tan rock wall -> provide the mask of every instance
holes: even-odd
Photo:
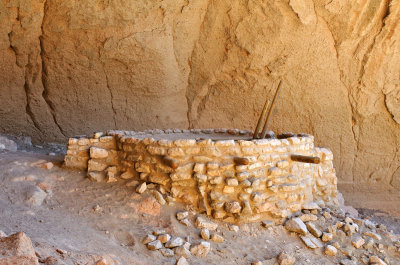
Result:
[[[36,141],[63,141],[76,134],[88,134],[98,130],[117,129],[139,130],[149,128],[239,127],[245,129],[253,129],[266,97],[271,98],[277,81],[283,78],[284,84],[270,128],[277,131],[307,132],[316,136],[316,144],[326,146],[333,150],[340,183],[344,187],[351,183],[358,183],[355,187],[382,190],[400,188],[400,2],[392,0],[310,0],[264,1],[218,0],[116,1],[96,0],[70,1],[52,0],[2,0],[0,6],[0,131],[4,133],[32,135]]]

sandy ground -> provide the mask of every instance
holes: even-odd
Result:
[[[96,183],[87,179],[84,172],[67,170],[62,168],[63,153],[50,156],[46,154],[46,150],[25,152],[0,152],[0,225],[0,229],[8,235],[22,230],[31,238],[39,259],[43,264],[52,256],[53,263],[46,264],[93,264],[101,258],[112,260],[116,264],[175,264],[175,257],[163,257],[159,251],[148,251],[141,242],[143,237],[158,228],[162,228],[172,235],[184,237],[193,244],[200,242],[199,230],[193,226],[187,227],[179,223],[174,214],[185,207],[178,204],[167,206],[161,206],[147,193],[140,195],[134,192],[134,188],[125,186],[128,181],[121,181],[114,183]],[[212,252],[204,259],[192,256],[189,260],[191,264],[249,264],[257,259],[265,262],[262,264],[276,264],[276,256],[284,250],[296,257],[296,264],[336,264],[344,256],[327,257],[319,250],[308,250],[297,236],[290,235],[282,226],[266,229],[257,224],[240,225],[240,232],[230,231],[227,224],[219,223],[219,232],[226,240],[222,243],[212,243]],[[395,214],[389,215],[383,211],[363,209],[359,212],[387,225],[389,229],[399,232],[400,217]],[[46,199],[39,205],[35,205],[34,195],[38,192],[39,187],[46,192]],[[51,161],[55,164],[51,170],[45,169],[39,165],[45,161]],[[197,215],[191,211],[190,221]],[[362,202],[357,203],[362,206]]]

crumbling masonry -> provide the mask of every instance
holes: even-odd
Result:
[[[337,204],[337,180],[334,169],[332,152],[325,148],[314,147],[314,136],[306,134],[284,134],[272,139],[249,140],[252,132],[233,129],[153,130],[142,132],[110,131],[106,134],[96,133],[93,138],[70,138],[64,166],[88,171],[88,177],[95,180],[112,182],[121,179],[132,179],[158,184],[158,195],[169,201],[175,200],[193,205],[199,212],[205,212],[214,218],[230,222],[251,222],[261,220],[280,220],[301,209],[306,204],[315,200],[325,204]],[[293,155],[310,156],[319,158],[319,164],[297,162],[292,159]]]

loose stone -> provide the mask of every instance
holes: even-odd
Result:
[[[161,248],[162,248],[162,243],[158,240],[154,240],[156,241],[153,241],[147,244],[147,248],[150,250],[157,250]]]
[[[180,219],[180,223],[183,225],[187,226],[191,226],[191,225],[190,221],[186,218],[181,220]]]
[[[161,205],[165,205],[166,203],[166,202],[162,194],[159,192],[155,190],[153,190],[152,193],[154,197],[158,202]]]
[[[183,257],[188,258],[192,255],[191,254],[189,250],[189,249],[184,246],[182,246],[174,248],[175,255],[179,257]]]
[[[190,251],[193,255],[204,258],[205,257],[207,256],[211,249],[211,246],[209,242],[202,241],[201,243],[194,246],[190,249]]]
[[[145,244],[149,243],[156,240],[156,236],[152,235],[148,235],[143,239],[142,243]]]
[[[304,214],[299,217],[303,222],[316,221],[318,220],[318,217],[316,215],[310,214]]]
[[[292,218],[285,223],[285,228],[289,231],[298,233],[302,235],[306,235],[308,232],[307,228],[303,221],[299,218]]]
[[[188,211],[184,211],[182,212],[178,212],[176,215],[177,220],[181,220],[187,218],[189,216],[189,212]]]
[[[356,237],[356,238],[352,240],[352,244],[356,249],[357,247],[357,249],[361,247],[365,244],[365,240],[364,239],[360,237]]]
[[[387,265],[387,263],[385,262],[377,256],[373,255],[375,256],[371,256],[369,259],[370,264],[385,265]]]
[[[180,237],[173,237],[171,240],[165,243],[165,247],[168,248],[172,248],[182,246],[184,244],[184,240]]]
[[[137,185],[136,192],[140,194],[141,194],[146,191],[147,187],[147,186],[146,182],[143,182],[143,183],[138,186]]]
[[[176,263],[176,265],[189,265],[189,264],[186,259],[185,257],[181,256]]]
[[[239,226],[235,225],[230,225],[229,228],[230,231],[238,232],[239,230]]]
[[[174,251],[170,249],[166,248],[162,248],[159,250],[164,257],[173,257],[174,255]]]
[[[269,220],[266,220],[262,221],[262,226],[266,228],[268,228],[274,226],[274,222]]]
[[[162,243],[164,244],[165,243],[171,239],[171,236],[168,234],[161,234],[163,235],[159,235],[157,238],[157,240],[158,240]]]
[[[307,247],[312,248],[310,249],[321,248],[323,246],[321,242],[316,238],[311,236],[300,236],[301,239]]]
[[[218,225],[218,224],[215,223],[204,218],[205,217],[198,216],[196,220],[196,227],[200,229],[204,228],[212,231],[217,229]]]
[[[293,263],[297,260],[292,256],[291,256],[284,252],[281,252],[278,257],[277,259],[279,264],[280,265],[290,265],[295,264]]]
[[[333,239],[333,235],[332,233],[328,233],[324,232],[322,235],[322,238],[321,238],[323,242],[328,242],[332,240]]]
[[[153,235],[158,236],[164,234],[166,234],[166,231],[162,229],[158,229],[158,230],[153,231]]]
[[[221,236],[217,234],[212,234],[211,237],[211,241],[218,243],[220,243],[224,242],[224,238]]]
[[[202,239],[207,240],[211,239],[210,238],[210,233],[208,229],[202,229],[200,232],[200,234],[202,238]]]
[[[310,222],[309,221],[306,225],[309,232],[313,235],[318,238],[321,237],[322,233],[315,225],[316,224],[314,224]]]
[[[225,205],[225,210],[230,213],[240,213],[241,209],[240,203],[236,201],[232,201],[230,202],[226,202]]]
[[[328,256],[335,256],[337,254],[337,250],[334,246],[330,245],[328,245],[325,249],[325,254]]]

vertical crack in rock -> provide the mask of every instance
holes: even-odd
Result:
[[[47,11],[47,0],[46,0],[43,5],[43,15],[41,27],[41,36],[39,36],[40,52],[41,63],[42,69],[41,78],[43,89],[42,96],[48,107],[53,118],[53,120],[55,124],[58,128],[60,132],[63,136],[67,137],[66,133],[64,131],[61,126],[58,122],[56,116],[56,112],[55,107],[49,96],[49,91],[47,85],[47,73],[45,59],[45,51],[43,43],[44,31],[43,27]]]
[[[106,80],[106,85],[110,95],[111,107],[113,112],[114,128],[114,129],[118,129],[117,128],[116,116],[117,116],[115,107],[113,102],[114,98],[111,87],[110,88],[109,80],[105,67],[105,66],[103,62],[103,69]]]

